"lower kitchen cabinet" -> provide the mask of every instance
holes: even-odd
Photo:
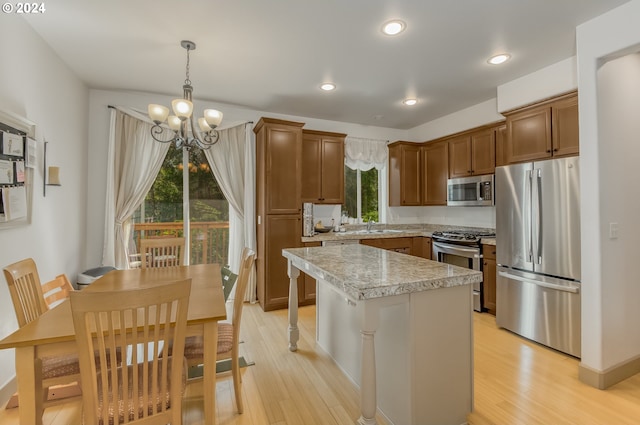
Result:
[[[416,238],[414,239],[419,239],[419,243],[421,244],[421,253],[419,256],[423,258],[431,260],[432,258],[432,241],[430,237],[422,237],[420,238]]]
[[[496,246],[483,244],[482,248],[483,256],[483,278],[484,300],[484,307],[488,313],[495,315],[496,313]]]
[[[315,303],[316,295],[316,279],[303,272],[300,275],[298,279],[298,289],[299,287],[298,295],[299,305],[306,305]],[[305,242],[303,247],[317,247],[321,246],[321,242]]]
[[[383,249],[397,252],[410,255],[414,255],[413,247],[414,242],[412,237],[402,237],[400,238],[386,238],[366,239],[362,239],[360,242],[361,244]]]

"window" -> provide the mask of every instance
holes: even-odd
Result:
[[[354,217],[358,219],[358,222],[368,222],[369,220],[380,221],[379,208],[380,203],[379,176],[379,172],[376,168],[366,171],[355,170],[345,165],[345,208],[349,217]]]
[[[133,241],[138,248],[140,238],[153,237],[186,236],[188,242],[189,264],[218,263],[223,265],[228,263],[229,218],[229,207],[211,171],[208,161],[201,150],[195,149],[189,152],[176,148],[171,144],[161,169],[144,202],[134,215]],[[184,200],[188,201],[189,215],[185,221],[183,206]],[[190,230],[185,236],[185,226]]]

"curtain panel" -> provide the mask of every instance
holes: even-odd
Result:
[[[225,197],[229,203],[229,264],[232,271],[237,274],[239,268],[242,250],[246,246],[256,251],[255,226],[255,150],[250,127],[251,123],[246,123],[227,129],[219,130],[220,137],[218,142],[208,150],[204,150],[205,155],[211,166],[212,171]],[[256,293],[255,265],[250,278],[245,301],[256,302]],[[235,298],[235,288],[233,289],[228,302]]]
[[[110,135],[109,140],[104,240],[102,265],[113,265],[119,269],[129,268],[129,249],[131,237],[130,219],[136,209],[140,206],[155,180],[169,148],[169,144],[157,143],[150,134],[152,125],[148,119],[144,120],[141,114],[129,109],[119,107],[111,109]]]
[[[387,140],[369,139],[346,136],[345,141],[345,164],[350,168],[356,170],[367,171],[373,168],[380,170],[385,167],[388,159],[388,155]]]

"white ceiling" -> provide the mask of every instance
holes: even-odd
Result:
[[[179,45],[182,39],[193,40],[198,46],[191,54],[191,77],[195,99],[233,104],[263,111],[401,129],[407,129],[495,97],[497,86],[572,56],[576,53],[575,26],[622,4],[628,0],[220,0],[100,0],[58,0],[45,3],[46,10],[43,14],[26,16],[27,21],[90,88],[149,92],[176,96],[182,94],[187,52]],[[397,37],[384,36],[380,30],[382,24],[393,17],[407,22],[407,30]],[[512,55],[512,60],[501,66],[490,66],[485,62],[491,55],[507,51]],[[319,84],[330,80],[338,86],[334,92],[321,92]],[[410,108],[400,104],[404,97],[418,97],[419,104]]]

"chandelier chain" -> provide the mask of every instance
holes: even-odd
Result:
[[[190,50],[192,50],[188,47],[186,48],[187,52],[187,56],[186,71],[186,75],[185,84],[190,85],[191,85],[190,74]]]

